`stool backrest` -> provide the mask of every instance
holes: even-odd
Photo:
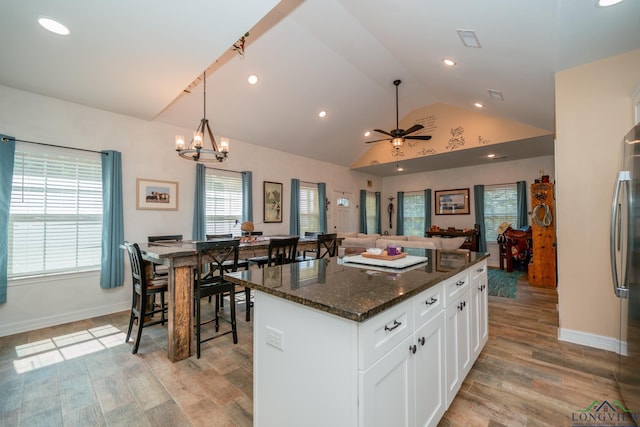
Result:
[[[274,238],[270,239],[268,251],[268,257],[267,266],[287,264],[295,262],[297,249],[297,244],[300,237],[297,236],[289,238]]]
[[[317,258],[332,257],[336,255],[337,251],[337,233],[330,234],[322,234],[317,236]]]
[[[239,240],[220,240],[200,242],[196,243],[197,258],[198,258],[196,275],[196,280],[211,279],[222,280],[224,272],[237,271],[239,247]]]

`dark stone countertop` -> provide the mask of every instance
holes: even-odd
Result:
[[[487,253],[426,250],[411,251],[413,255],[426,256],[428,260],[427,264],[407,271],[399,272],[378,271],[365,266],[357,267],[343,265],[344,258],[336,257],[271,267],[255,268],[224,275],[231,282],[348,319],[361,322],[449,278],[488,257]]]

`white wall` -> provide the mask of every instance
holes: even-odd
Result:
[[[489,162],[485,165],[473,166],[389,177],[383,179],[383,187],[382,198],[384,208],[388,205],[390,195],[396,197],[398,191],[421,191],[427,188],[432,188],[432,197],[435,197],[435,191],[442,190],[468,188],[470,195],[470,215],[436,215],[431,211],[432,225],[436,225],[442,228],[450,227],[461,228],[473,228],[475,224],[473,186],[478,184],[489,185],[507,183],[513,183],[523,180],[527,182],[527,197],[529,208],[531,208],[529,186],[535,179],[540,177],[541,168],[554,180],[553,172],[554,162],[553,155],[534,158],[510,161]],[[488,262],[489,266],[499,266],[498,247],[495,242],[487,242],[487,249],[491,255]],[[395,234],[396,220],[393,214],[393,229],[389,229],[388,216],[383,208],[383,232],[387,231],[391,234]],[[433,199],[431,206],[435,206]],[[397,202],[394,198],[394,207]]]
[[[0,132],[24,140],[97,150],[112,149],[122,151],[125,240],[145,242],[148,235],[161,234],[182,234],[189,239],[192,234],[192,226],[195,172],[195,163],[178,158],[174,149],[174,134],[189,134],[192,130],[137,119],[0,86]],[[372,191],[381,191],[382,178],[351,171],[347,168],[293,155],[238,141],[231,140],[230,161],[212,166],[238,171],[249,170],[253,171],[254,224],[267,234],[288,233],[290,178],[296,178],[310,182],[327,182],[327,196],[335,190],[350,191],[354,194],[366,187],[368,179],[373,182]],[[128,309],[130,305],[130,275],[127,262],[125,266],[125,286],[104,291],[99,285],[99,274],[95,273],[56,276],[45,279],[10,281],[7,293],[7,303],[0,306],[0,336]],[[136,178],[160,179],[179,182],[179,211],[158,211],[136,210]],[[283,182],[283,224],[262,224],[262,184],[264,180]],[[332,219],[328,217],[329,229],[333,228]],[[201,117],[193,117],[195,125]]]
[[[556,88],[557,140],[556,139],[558,231],[558,284],[561,339],[616,351],[619,326],[619,300],[613,295],[609,256],[609,228],[611,201],[616,174],[621,164],[621,140],[634,123],[631,96],[640,83],[640,49],[631,52],[557,73]]]

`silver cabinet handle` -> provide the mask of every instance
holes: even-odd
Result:
[[[621,250],[621,224],[622,222],[619,198],[623,181],[624,183],[627,195],[630,199],[629,189],[630,173],[629,171],[620,171],[617,176],[612,204],[610,230],[610,253],[611,269],[614,293],[621,298],[627,295],[622,289],[618,280],[618,276],[616,255],[617,251]],[[616,247],[616,242],[619,245]]]
[[[388,325],[385,325],[385,331],[392,331],[400,326],[403,323],[396,321],[398,320],[394,320],[393,322],[393,326],[389,327]]]

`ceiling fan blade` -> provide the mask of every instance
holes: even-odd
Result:
[[[419,140],[429,140],[433,137],[430,135],[419,135],[415,136],[407,136],[403,137],[406,139]]]
[[[404,136],[417,131],[424,128],[422,127],[424,126],[417,124],[414,125],[408,129],[402,132],[401,136]]]
[[[373,143],[383,141],[389,141],[389,139],[387,138],[383,138],[385,139],[380,139],[371,141],[367,141],[364,143],[370,144],[368,143]]]
[[[381,133],[387,135],[391,137],[392,137],[394,136],[390,133],[386,131],[378,129],[374,129],[375,132]]]

